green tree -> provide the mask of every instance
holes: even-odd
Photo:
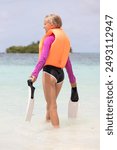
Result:
[[[12,46],[6,49],[6,52],[9,53],[38,53],[38,49],[39,41],[35,42],[37,43],[33,42],[29,45],[25,46]]]

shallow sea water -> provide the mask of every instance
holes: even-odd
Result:
[[[100,67],[99,60],[99,54],[87,54],[84,53],[80,54],[71,54],[70,58],[72,62],[74,73],[77,79],[79,96],[80,96],[78,112],[78,116],[76,120],[68,119],[68,104],[70,97],[70,86],[67,75],[65,70],[65,80],[61,91],[57,101],[58,103],[58,111],[60,122],[60,129],[53,129],[50,123],[45,123],[45,101],[43,93],[42,84],[41,78],[43,77],[41,72],[35,84],[36,89],[35,96],[35,105],[31,123],[25,122],[25,116],[26,108],[28,97],[28,89],[26,81],[34,67],[36,63],[38,56],[35,54],[0,54],[0,119],[0,144],[1,150],[99,150],[100,144],[100,136],[99,117],[100,107],[99,90],[100,82],[99,71]]]

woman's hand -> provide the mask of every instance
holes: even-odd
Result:
[[[29,80],[30,78],[33,83],[35,82],[37,78],[34,76],[30,76]]]
[[[75,83],[71,83],[71,86],[72,88],[77,87],[76,81]]]

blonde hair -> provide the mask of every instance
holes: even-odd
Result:
[[[45,16],[45,19],[43,19],[52,25],[54,25],[56,29],[57,28],[61,28],[62,25],[62,21],[60,16],[53,14],[52,14]]]

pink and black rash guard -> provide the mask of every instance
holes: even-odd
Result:
[[[44,41],[42,52],[40,57],[31,75],[36,77],[37,78],[39,73],[44,66],[46,61],[49,54],[50,49],[51,45],[55,39],[54,35],[51,35],[47,37],[46,38]],[[65,67],[68,74],[69,79],[70,83],[75,83],[76,81],[76,79],[73,73],[71,62],[69,58],[69,56]]]

